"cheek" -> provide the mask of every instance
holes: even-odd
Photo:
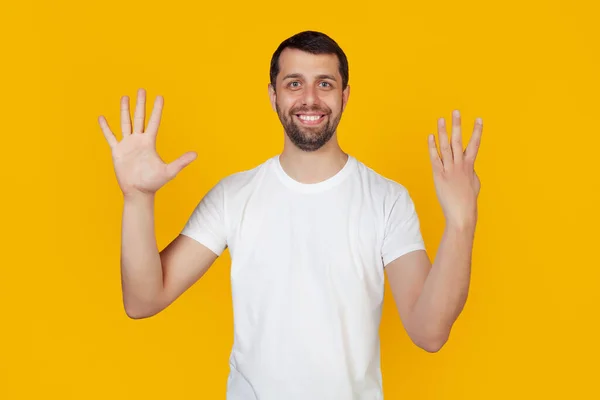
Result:
[[[337,99],[329,99],[331,100],[327,102],[327,104],[333,114],[337,114],[341,112],[342,110],[342,101],[341,97],[340,99],[335,98]]]
[[[335,92],[331,92],[322,98],[323,100],[334,113],[340,111],[342,107],[343,102],[343,98],[341,93]]]
[[[287,114],[295,105],[295,101],[294,99],[289,97],[290,96],[282,96],[277,98],[277,104],[279,108],[282,112]]]

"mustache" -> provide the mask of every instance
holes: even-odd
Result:
[[[289,114],[293,115],[303,113],[315,112],[316,113],[328,114],[332,111],[329,109],[325,109],[317,107],[298,107],[300,108],[291,109]]]

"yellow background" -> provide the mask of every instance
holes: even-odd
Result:
[[[343,148],[382,174],[405,184],[414,198],[431,258],[435,257],[444,221],[435,195],[427,151],[427,134],[435,131],[436,119],[461,109],[466,142],[476,116],[485,120],[482,145],[476,166],[482,185],[470,297],[447,345],[437,354],[426,353],[409,342],[387,290],[381,329],[385,399],[600,399],[598,372],[599,305],[598,214],[600,54],[597,1],[504,1],[344,2],[200,2],[98,1],[6,2],[0,11],[1,57],[1,264],[0,399],[224,399],[233,325],[228,277],[230,260],[227,251],[200,281],[161,314],[146,320],[128,320],[122,308],[119,268],[121,200],[108,147],[96,120],[101,113],[118,132],[119,96],[129,94],[134,105],[136,88],[148,90],[148,116],[156,94],[164,95],[165,105],[158,145],[161,156],[169,162],[187,150],[197,150],[199,158],[159,192],[156,210],[157,239],[162,249],[180,230],[198,200],[220,177],[255,166],[282,149],[283,132],[266,96],[270,55],[282,40],[303,29],[323,30],[337,40],[349,56],[351,97],[338,132]]]

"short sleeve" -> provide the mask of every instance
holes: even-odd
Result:
[[[386,221],[382,249],[382,259],[384,267],[396,259],[405,254],[415,250],[425,249],[425,246],[420,229],[420,222],[413,202],[408,192],[405,188],[401,187],[402,189],[396,198],[386,216]]]
[[[181,232],[181,234],[189,237],[204,245],[216,254],[220,256],[227,246],[227,241],[225,225],[225,194],[223,181],[220,181],[208,191],[195,208],[190,216]]]

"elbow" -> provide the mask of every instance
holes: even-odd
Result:
[[[446,342],[446,340],[430,340],[432,341],[423,342],[417,345],[419,346],[419,347],[429,353],[436,353],[440,351],[442,349]]]
[[[155,314],[153,314],[145,312],[143,312],[136,310],[125,308],[125,312],[128,317],[135,320],[148,318]]]
[[[157,314],[160,310],[155,307],[147,306],[138,306],[140,305],[135,306],[125,302],[123,303],[125,314],[131,319],[137,320],[140,319],[145,319],[153,316]]]
[[[436,353],[440,351],[444,346],[447,342],[449,338],[449,334],[431,334],[427,335],[421,334],[423,335],[412,335],[411,339],[415,345],[429,353]]]

